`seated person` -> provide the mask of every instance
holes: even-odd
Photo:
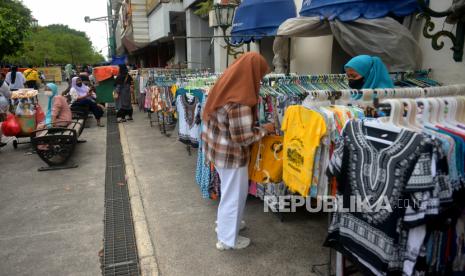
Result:
[[[85,85],[79,77],[73,77],[70,92],[72,106],[83,107],[88,107],[91,112],[92,112],[94,116],[97,121],[97,126],[104,127],[100,120],[103,115],[103,110],[99,107],[95,101],[92,96],[92,91],[90,91],[89,87]]]
[[[89,85],[89,93],[91,94],[91,98],[104,113],[105,110],[105,106],[100,103],[97,102],[96,88],[95,87],[91,85],[90,87]]]
[[[84,85],[90,86],[91,82],[90,83],[90,78],[88,73],[84,71],[84,72],[79,73],[79,76],[78,77],[80,78]]]
[[[48,98],[48,106],[45,121],[45,125],[39,125],[37,129],[42,129],[46,126],[61,127],[67,127],[72,120],[72,113],[70,108],[65,97],[61,95],[58,95],[58,87],[53,83],[47,83],[45,90],[45,94]]]

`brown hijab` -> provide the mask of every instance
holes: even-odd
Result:
[[[213,113],[221,107],[229,103],[236,103],[248,106],[253,108],[257,105],[261,80],[269,70],[266,60],[259,54],[255,52],[249,52],[243,55],[224,71],[223,75],[220,77],[209,93],[203,114],[203,120],[208,121]]]

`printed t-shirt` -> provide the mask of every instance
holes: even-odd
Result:
[[[283,164],[283,179],[287,186],[292,190],[304,196],[308,195],[308,191],[310,187],[313,171],[315,152],[320,143],[321,138],[325,135],[327,131],[325,122],[322,115],[312,110],[297,105],[288,107],[283,118],[282,129],[284,133],[284,140],[283,145],[284,149]]]

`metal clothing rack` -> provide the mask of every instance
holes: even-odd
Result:
[[[183,69],[175,68],[171,69],[161,68],[149,68],[144,70],[144,74],[149,74],[149,81],[147,85],[167,86],[178,83],[189,83],[204,80],[206,83],[211,81],[213,77],[218,77],[218,74],[210,73],[208,69]],[[154,122],[158,123],[161,133],[170,138],[171,134],[167,130],[166,119],[167,119],[166,115],[165,110],[157,111],[157,119],[155,120],[152,119],[152,114],[150,111],[148,114],[151,128]],[[192,154],[192,145],[186,145],[186,150],[189,156],[193,155]]]

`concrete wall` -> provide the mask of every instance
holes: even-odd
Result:
[[[177,64],[182,63],[180,64],[185,64],[187,60],[186,51],[186,41],[184,40],[175,40],[174,42],[175,48],[175,52],[174,63]]]
[[[419,35],[419,43],[421,47],[423,56],[423,68],[427,69],[429,68],[433,69],[433,78],[446,84],[465,83],[465,62],[455,62],[453,59],[453,52],[449,49],[453,46],[449,39],[444,39],[445,45],[443,49],[439,51],[434,50],[431,45],[431,40],[426,38],[421,35],[421,32],[417,32]],[[439,1],[430,1],[430,7],[436,11],[441,11],[445,10],[451,6],[452,0],[443,0]],[[441,30],[444,22],[444,18],[434,19],[433,20],[436,26],[435,31]],[[449,30],[453,27],[445,23],[444,30]],[[455,26],[454,28],[454,34],[455,32]]]
[[[149,39],[151,42],[157,40],[161,38],[167,37],[170,30],[170,21],[169,12],[171,11],[180,12],[184,11],[182,3],[178,2],[171,2],[169,3],[163,3],[158,6],[150,15],[148,19],[149,27]]]
[[[121,31],[122,27],[121,20],[118,20],[118,22],[116,28],[115,35],[116,45],[116,49],[118,49],[122,47],[121,35]]]
[[[291,39],[291,65],[290,69],[291,73],[306,74],[314,74],[331,73],[332,49],[333,36],[324,36],[326,37],[306,38],[295,38]]]
[[[226,68],[226,59],[227,61],[226,54],[226,50],[222,47],[226,45],[222,38],[214,38],[214,66],[215,72],[223,72]],[[222,36],[223,34],[220,28],[215,28],[214,31],[214,36]],[[230,59],[232,58],[231,56]]]
[[[257,43],[258,45],[260,54],[266,59],[269,66],[270,66],[271,70],[273,70],[273,60],[274,56],[273,47],[274,38],[270,37],[265,37],[267,38],[264,38]]]
[[[183,3],[183,5],[184,9],[188,9],[195,1],[196,3],[196,0],[184,0]]]
[[[333,40],[332,36],[324,36],[326,37],[306,38],[293,38],[291,42],[291,65],[290,70],[292,73],[307,74],[331,73],[332,51],[332,44]],[[302,0],[294,0],[298,14],[302,5]]]
[[[214,57],[213,48],[211,45],[211,39],[207,38],[192,38],[186,40],[187,48],[187,54],[188,68],[213,68],[213,62]],[[212,28],[209,28],[207,20],[202,19],[198,16],[194,14],[192,9],[186,9],[186,37],[212,37],[214,32]]]

